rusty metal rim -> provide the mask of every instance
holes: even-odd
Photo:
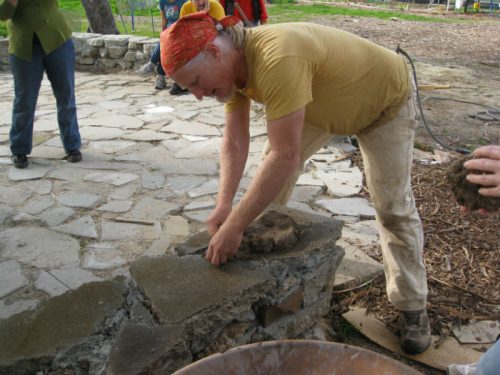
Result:
[[[266,350],[286,348],[291,349],[308,349],[315,348],[324,350],[329,348],[337,352],[348,351],[365,355],[374,359],[380,359],[402,370],[401,374],[416,375],[422,374],[411,367],[384,355],[376,352],[350,345],[339,343],[315,340],[275,340],[248,344],[226,350],[228,351],[213,354],[190,364],[176,371],[171,375],[186,375],[216,361],[220,356],[225,358],[242,353],[259,351],[263,349]]]

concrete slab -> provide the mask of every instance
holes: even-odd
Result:
[[[143,258],[131,264],[130,270],[132,275],[150,301],[153,310],[163,324],[178,324],[201,312],[226,303],[232,298],[236,298],[241,293],[246,290],[267,290],[273,286],[271,275],[260,270],[251,270],[239,264],[233,263],[219,268],[211,266],[210,263],[198,256],[180,258],[172,255],[167,255],[157,258]],[[186,303],[186,296],[189,296],[190,303]],[[187,279],[186,275],[191,275]]]
[[[38,228],[18,226],[14,228],[10,228],[0,232],[0,254],[3,258],[14,259],[21,263],[30,265],[40,268],[50,268],[71,267],[79,264],[79,257],[80,245],[76,240],[68,236],[43,228]]]
[[[4,298],[3,297],[22,287],[28,283],[28,280],[23,276],[20,264],[16,261],[12,260],[8,260],[6,261],[0,262],[0,298]]]
[[[31,311],[26,311],[4,320],[0,320],[0,337],[8,337],[10,340],[0,340],[0,366],[9,374],[9,368],[24,365],[26,373],[34,373],[47,367],[47,359],[54,358],[57,354],[85,341],[90,336],[99,332],[103,327],[103,322],[114,315],[122,306],[125,301],[125,295],[126,289],[122,278],[109,281],[86,284],[77,290],[51,299],[46,303]]]

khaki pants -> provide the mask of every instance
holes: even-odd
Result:
[[[357,135],[363,159],[366,180],[375,210],[384,262],[384,268],[387,284],[387,292],[389,299],[396,309],[406,311],[426,308],[427,292],[426,272],[422,254],[423,250],[423,231],[411,188],[411,171],[413,155],[414,134],[417,124],[415,103],[412,96],[401,109],[397,117],[391,121],[366,133]],[[274,202],[285,205],[288,200],[302,171],[304,162],[331,139],[333,135],[323,130],[305,124],[302,136],[301,168],[296,170]],[[265,143],[264,156],[269,152],[269,144]]]

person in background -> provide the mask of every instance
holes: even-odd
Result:
[[[430,325],[427,313],[427,283],[423,252],[423,231],[411,187],[411,176],[414,136],[418,122],[416,118],[415,85],[402,56],[362,38],[338,29],[311,23],[284,23],[245,29],[235,16],[216,21],[201,11],[180,19],[161,35],[162,51],[161,61],[167,74],[182,87],[187,88],[200,100],[204,97],[213,97],[225,104],[225,124],[220,155],[220,180],[216,206],[207,220],[208,231],[211,237],[205,258],[216,266],[226,262],[239,250],[245,228],[273,202],[286,205],[306,160],[327,143],[335,135],[357,135],[363,159],[367,183],[375,210],[386,277],[388,298],[399,313],[401,331],[400,342],[402,349],[410,354],[419,354],[430,346]],[[243,174],[250,146],[250,109],[251,99],[265,106],[268,138],[261,163],[246,193],[233,208],[233,200]]]
[[[267,22],[268,16],[266,6],[264,0],[220,0],[221,5],[224,9],[226,15],[233,15],[242,21],[245,27],[253,27]]]
[[[25,168],[29,164],[27,156],[31,153],[35,110],[44,71],[47,75],[57,102],[57,117],[61,140],[69,162],[78,162],[82,160],[82,155],[80,151],[81,141],[77,119],[77,113],[75,95],[75,78],[74,74],[75,54],[70,28],[59,9],[57,0],[5,0],[0,2],[0,20],[8,20],[10,64],[14,80],[15,99],[13,104],[12,121],[10,132],[10,146],[13,164],[17,168]]]
[[[165,89],[167,86],[165,73],[160,63],[160,43],[158,43],[152,53],[149,62],[145,64],[135,72],[142,77],[153,75],[156,71],[157,77],[155,84],[155,88],[159,90]],[[187,0],[160,0],[160,5],[159,3],[161,18],[162,30],[164,30],[172,25],[179,17],[181,8]],[[175,86],[169,91],[173,95],[178,95],[184,91],[179,92],[179,89]]]
[[[464,167],[469,170],[484,172],[484,174],[471,174],[467,175],[467,180],[472,183],[483,186],[479,190],[479,194],[490,197],[500,198],[500,145],[481,146],[473,152],[475,158],[464,163]],[[500,371],[500,341],[497,337],[497,342],[482,355],[477,363],[464,365],[454,364],[450,365],[447,370],[447,375],[497,375]],[[500,211],[492,212],[480,208],[479,214],[483,216],[491,216],[500,214]],[[460,209],[462,213],[467,214],[471,212],[463,206]]]

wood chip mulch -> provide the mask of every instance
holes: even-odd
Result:
[[[445,337],[450,334],[450,327],[467,323],[470,319],[481,320],[500,320],[500,217],[483,217],[475,214],[467,215],[460,214],[458,206],[446,180],[446,170],[449,164],[425,165],[415,160],[412,173],[413,189],[418,209],[423,224],[425,237],[424,256],[426,265],[429,292],[428,297],[428,310],[433,334]],[[371,313],[390,327],[394,327],[397,315],[387,298],[385,291],[385,278],[381,277],[363,288],[339,295],[334,295],[334,313],[343,313],[351,303],[367,308]],[[382,262],[381,249],[375,248],[369,255]],[[356,154],[352,161],[362,169],[360,155]],[[367,195],[366,190],[362,195]]]

